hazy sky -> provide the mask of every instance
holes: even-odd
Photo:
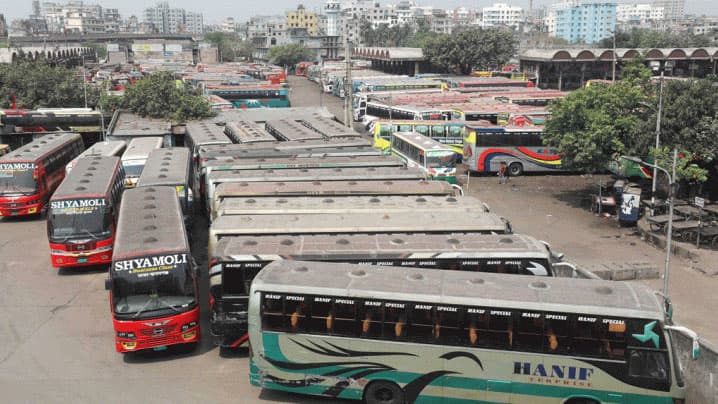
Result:
[[[220,21],[229,15],[240,21],[246,21],[250,16],[255,15],[283,14],[286,10],[294,8],[302,2],[308,10],[319,11],[325,0],[307,0],[301,1],[291,0],[169,0],[171,7],[180,7],[192,11],[198,11],[203,13],[206,24]],[[502,2],[527,8],[529,0],[418,0],[418,5],[432,5],[438,8],[451,8],[462,6],[469,8],[479,8]],[[125,18],[133,14],[141,18],[143,9],[154,2],[142,0],[85,0],[85,4],[100,4],[104,7],[119,9],[121,15]],[[7,20],[25,17],[31,13],[32,0],[0,0],[0,13],[4,14]],[[718,15],[718,0],[685,0],[685,13],[695,14]],[[618,0],[619,3],[649,3],[653,0],[638,0],[632,1]],[[534,7],[554,2],[550,0],[534,0]],[[381,1],[382,4],[395,3],[399,0]],[[63,4],[67,0],[51,0]]]

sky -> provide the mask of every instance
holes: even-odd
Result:
[[[225,0],[168,0],[171,7],[184,8],[190,11],[203,12],[205,24],[217,23],[230,16],[241,22],[246,21],[253,15],[264,15],[283,14],[286,10],[295,9],[301,2],[309,11],[319,11],[325,0]],[[450,9],[461,6],[475,9],[501,2],[528,8],[529,0],[419,0],[415,2],[421,5]],[[144,9],[154,2],[145,0],[84,0],[86,4],[98,4],[108,8],[118,8],[122,17],[126,18],[134,14],[140,18]],[[0,0],[0,13],[4,14],[8,22],[14,19],[26,17],[31,14],[31,8],[32,0]],[[685,0],[685,12],[689,14],[708,15],[718,15],[718,0]],[[618,3],[651,3],[653,0],[617,0]],[[552,0],[534,0],[534,7],[551,4]],[[397,3],[399,0],[379,0],[383,4]],[[59,3],[64,3],[68,0],[50,0]]]

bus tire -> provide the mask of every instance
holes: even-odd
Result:
[[[524,168],[522,164],[517,162],[516,162],[509,164],[508,171],[509,175],[514,177],[522,175],[524,171]]]
[[[365,388],[364,395],[364,401],[368,404],[404,404],[404,393],[398,385],[392,382],[379,380],[371,383]]]
[[[573,398],[568,400],[563,403],[565,404],[600,404],[600,402],[590,398],[581,397],[579,398]]]

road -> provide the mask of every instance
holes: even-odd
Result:
[[[38,402],[49,403],[72,402],[138,402],[169,403],[186,402],[251,403],[258,402],[327,403],[327,401],[262,390],[249,386],[246,353],[223,354],[211,345],[207,333],[206,274],[202,270],[203,341],[195,352],[185,353],[173,351],[126,355],[115,353],[108,295],[104,289],[105,269],[60,271],[51,267],[44,219],[33,218],[0,222],[0,341],[0,390],[3,402]],[[495,177],[472,177],[468,192],[491,205],[493,210],[511,219],[516,230],[551,242],[555,249],[566,253],[570,260],[585,265],[598,262],[647,261],[662,265],[662,252],[641,242],[630,230],[616,227],[613,223],[593,216],[580,206],[580,198],[597,179],[567,174],[563,176],[530,176],[512,179],[510,184],[499,186]],[[689,262],[675,259],[671,285],[678,321],[696,329],[713,341],[718,341],[718,331],[712,311],[718,305],[717,280],[691,271]],[[319,94],[316,86],[302,78],[291,78],[293,106],[319,105]],[[201,268],[206,268],[205,235],[206,224],[200,220],[195,226],[195,254]],[[322,101],[332,112],[341,117],[341,100],[325,95]],[[646,282],[660,288],[661,280]]]

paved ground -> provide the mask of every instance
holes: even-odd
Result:
[[[103,289],[106,270],[82,271],[59,271],[50,267],[44,220],[37,219],[9,221],[0,219],[0,364],[0,401],[5,402],[151,402],[155,403],[200,402],[275,402],[328,403],[324,401],[261,390],[249,386],[247,361],[244,354],[220,355],[219,350],[210,346],[205,319],[202,345],[193,353],[165,352],[123,356],[114,351],[113,333],[107,292]],[[517,232],[524,232],[551,242],[556,250],[565,252],[570,260],[585,265],[601,262],[651,262],[662,266],[663,252],[641,242],[631,229],[617,228],[614,223],[591,215],[581,202],[581,195],[586,195],[599,178],[568,175],[564,176],[535,176],[514,178],[510,184],[499,186],[495,177],[471,177],[469,192],[491,205],[493,210],[510,218]],[[671,282],[672,295],[676,304],[676,319],[718,342],[718,329],[712,312],[718,303],[717,280],[693,271],[687,261],[674,260]],[[292,103],[296,106],[319,105],[319,94],[316,86],[302,78],[293,79]],[[195,225],[198,262],[206,269],[206,259],[202,245],[206,238],[201,232],[205,225],[200,222]],[[322,101],[332,112],[341,117],[341,100],[325,95]],[[646,282],[660,288],[661,280]],[[206,303],[206,285],[201,291]]]

